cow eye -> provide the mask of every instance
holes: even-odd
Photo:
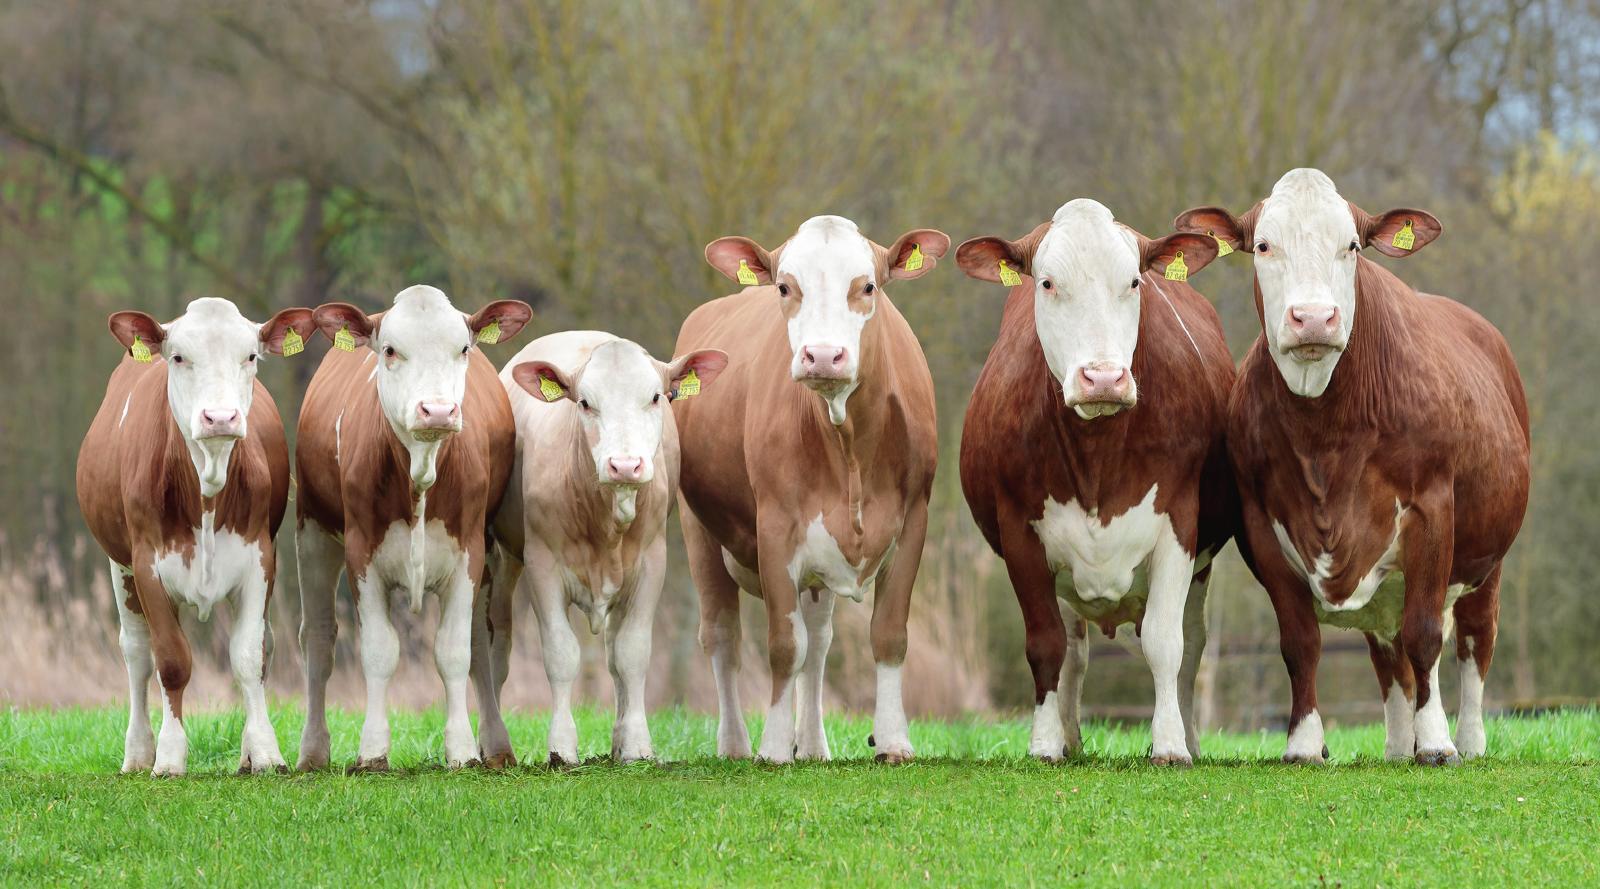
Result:
[[[178,365],[183,364],[185,360],[182,355],[174,354],[170,359],[173,364]]]
[[[1268,253],[1270,249],[1268,244],[1264,241],[1256,243],[1255,252],[1263,255]]]
[[[394,347],[386,345],[383,350],[385,357],[394,358],[396,354]]]
[[[1131,289],[1137,289],[1140,285],[1141,279],[1136,278],[1131,280]]]
[[[655,393],[652,398],[652,404],[659,404],[661,397],[661,393]]]
[[[779,283],[778,289],[781,296],[788,297],[790,290],[787,284]]]
[[[1353,253],[1358,252],[1360,248],[1359,244],[1356,240],[1352,240],[1349,245],[1348,249]]]
[[[585,399],[581,399],[579,402],[581,408],[586,411],[590,409],[590,403]]]
[[[869,295],[875,292],[875,283],[870,282],[865,285],[864,289],[864,293]]]
[[[460,354],[464,356],[468,354],[471,348],[470,344],[463,347]]]
[[[1053,290],[1053,283],[1050,279],[1046,279],[1041,282],[1041,287],[1045,290]]]
[[[251,353],[247,359],[249,363],[255,363],[258,357],[256,353]]]

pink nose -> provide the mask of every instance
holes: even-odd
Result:
[[[455,403],[433,402],[421,402],[418,406],[418,427],[424,429],[452,428],[459,424],[460,410],[459,405]]]
[[[241,412],[236,409],[206,409],[201,412],[201,423],[202,431],[205,436],[224,436],[237,434],[241,421]]]
[[[1124,399],[1129,391],[1130,377],[1126,368],[1102,366],[1091,367],[1087,366],[1081,369],[1080,387],[1083,401],[1116,401]]]
[[[608,477],[613,481],[624,482],[637,482],[642,480],[644,463],[642,459],[637,457],[612,457],[607,462]]]
[[[1340,328],[1340,314],[1337,306],[1327,305],[1303,305],[1291,307],[1288,314],[1288,328],[1300,344],[1329,343]]]
[[[848,353],[846,348],[828,345],[808,345],[801,349],[801,364],[803,372],[808,376],[823,378],[836,378],[844,376]]]

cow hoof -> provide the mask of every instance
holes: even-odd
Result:
[[[886,751],[877,753],[875,757],[876,762],[892,765],[897,765],[911,762],[915,756],[910,750],[905,751]]]
[[[1283,757],[1283,762],[1288,764],[1297,765],[1325,765],[1327,760],[1326,754],[1321,755],[1289,754],[1286,753]]]
[[[317,754],[309,755],[303,752],[298,759],[295,769],[301,772],[311,772],[325,770],[329,765],[329,760],[326,754]]]
[[[1066,752],[1064,748],[1060,755],[1047,752],[1034,752],[1030,754],[1031,757],[1041,762],[1048,764],[1058,764],[1066,758]]]
[[[465,769],[476,768],[481,765],[481,760],[475,757],[471,757],[463,760],[446,761],[445,766],[448,770],[455,771]]]
[[[1423,751],[1419,750],[1415,756],[1416,763],[1425,766],[1455,766],[1461,763],[1461,758],[1455,750],[1445,749],[1446,750]]]
[[[1186,768],[1193,765],[1192,759],[1186,754],[1168,754],[1149,757],[1151,764],[1160,767],[1172,766],[1170,767]]]
[[[485,756],[481,760],[482,766],[489,770],[500,770],[514,767],[518,764],[514,753],[509,751]]]
[[[561,756],[560,753],[550,752],[547,762],[548,767],[554,769],[565,769],[576,765],[576,761],[570,761]]]
[[[373,773],[386,773],[391,769],[386,755],[369,759],[359,759],[347,768],[346,772],[351,775]]]

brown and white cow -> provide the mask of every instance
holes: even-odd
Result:
[[[902,703],[901,668],[906,652],[907,614],[926,532],[927,504],[936,465],[935,403],[930,372],[915,335],[881,288],[892,280],[921,277],[950,249],[947,235],[927,228],[906,232],[887,249],[870,241],[847,218],[823,215],[806,221],[784,245],[770,251],[743,237],[721,238],[706,247],[708,263],[736,282],[761,285],[702,305],[685,320],[677,344],[678,355],[709,347],[726,349],[731,361],[714,390],[674,402],[682,451],[681,514],[690,567],[702,602],[701,642],[709,653],[719,693],[718,755],[746,757],[751,750],[737,695],[740,587],[766,601],[772,694],[759,756],[771,761],[829,757],[821,700],[835,594],[858,600],[874,590],[871,641],[878,674],[874,735],[879,759],[897,762],[913,757]]]
[[[513,763],[510,742],[496,704],[509,657],[512,593],[524,567],[540,628],[545,665],[554,700],[548,747],[552,765],[578,762],[577,732],[571,709],[571,691],[579,669],[579,647],[567,614],[572,604],[585,613],[592,632],[603,632],[618,704],[610,755],[623,763],[653,757],[644,697],[655,612],[667,571],[666,523],[678,489],[679,443],[670,404],[675,392],[689,398],[711,383],[728,363],[724,352],[698,350],[663,364],[634,343],[600,331],[570,331],[544,336],[522,349],[499,375],[516,415],[518,454],[514,483],[495,519],[494,585],[474,631],[474,676],[481,705],[480,737],[487,764]]]
[[[1364,631],[1385,701],[1386,756],[1437,764],[1483,754],[1482,688],[1495,642],[1501,564],[1520,527],[1528,499],[1530,438],[1526,402],[1518,371],[1503,336],[1477,313],[1444,297],[1421,294],[1360,253],[1368,245],[1391,257],[1408,256],[1438,237],[1442,226],[1427,212],[1403,208],[1372,216],[1340,196],[1331,180],[1318,170],[1298,169],[1283,175],[1267,198],[1240,218],[1216,207],[1189,210],[1176,221],[1180,229],[1214,236],[1254,255],[1256,308],[1264,328],[1242,364],[1229,407],[1229,449],[1243,503],[1242,551],[1274,604],[1293,695],[1286,761],[1319,762],[1327,757],[1315,688],[1321,623]],[[1439,693],[1438,662],[1454,622],[1462,702],[1453,745]]]
[[[324,702],[335,640],[334,595],[341,570],[347,571],[359,615],[360,653],[367,686],[367,706],[356,770],[386,770],[390,740],[385,694],[399,658],[399,642],[389,614],[391,592],[400,592],[414,614],[428,591],[438,595],[441,615],[433,652],[446,691],[445,763],[454,768],[475,760],[476,751],[466,706],[473,599],[484,572],[487,525],[507,486],[516,450],[511,410],[491,364],[475,345],[514,336],[532,316],[527,304],[497,300],[470,317],[455,309],[442,291],[421,284],[401,291],[388,311],[371,317],[347,304],[331,303],[316,308],[315,323],[334,343],[311,381],[301,411],[297,443],[297,548],[303,609],[301,643],[306,665],[308,712],[297,766],[303,770],[326,766],[330,754]]]
[[[157,775],[180,775],[186,772],[188,743],[183,724],[183,696],[193,668],[190,647],[178,620],[179,605],[194,607],[203,621],[223,598],[235,596],[229,659],[245,705],[239,771],[258,772],[285,767],[269,717],[263,682],[273,640],[265,615],[275,582],[276,556],[274,537],[286,509],[290,464],[283,428],[272,398],[255,377],[264,353],[282,354],[286,336],[293,352],[314,331],[310,309],[285,309],[260,326],[245,319],[231,301],[206,297],[190,303],[182,316],[164,326],[143,312],[123,311],[109,317],[110,331],[129,353],[111,375],[105,396],[80,449],[76,478],[79,503],[90,530],[108,556],[120,621],[120,641],[129,676],[130,708],[122,771],[150,769]],[[152,737],[147,696],[152,657],[162,690],[163,718],[158,742]]]
[[[1024,617],[1027,657],[1034,676],[1036,705],[1029,753],[1050,761],[1081,748],[1079,709],[1088,654],[1087,621],[1109,634],[1130,621],[1137,629],[1156,684],[1151,756],[1157,763],[1186,763],[1199,754],[1192,705],[1193,684],[1205,643],[1204,608],[1212,558],[1233,534],[1237,511],[1223,438],[1225,408],[1235,369],[1212,304],[1183,281],[1165,279],[1175,261],[1192,274],[1217,256],[1215,240],[1183,232],[1152,241],[1116,221],[1109,209],[1090,199],[1073,200],[1022,239],[977,238],[960,245],[956,260],[971,278],[1011,284],[999,335],[976,385],[962,432],[961,477],[966,499],[989,544],[1004,560]],[[1065,623],[1058,597],[1075,612]]]

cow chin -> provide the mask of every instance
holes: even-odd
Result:
[[[1133,406],[1133,402],[1113,401],[1079,401],[1070,405],[1079,418],[1086,420],[1091,420],[1102,417],[1113,416]]]
[[[459,429],[442,427],[411,428],[410,434],[417,442],[426,444],[440,442],[457,433]]]
[[[1343,351],[1340,346],[1320,345],[1304,345],[1292,350],[1271,349],[1272,357],[1287,388],[1295,395],[1307,398],[1319,398],[1327,389]]]

